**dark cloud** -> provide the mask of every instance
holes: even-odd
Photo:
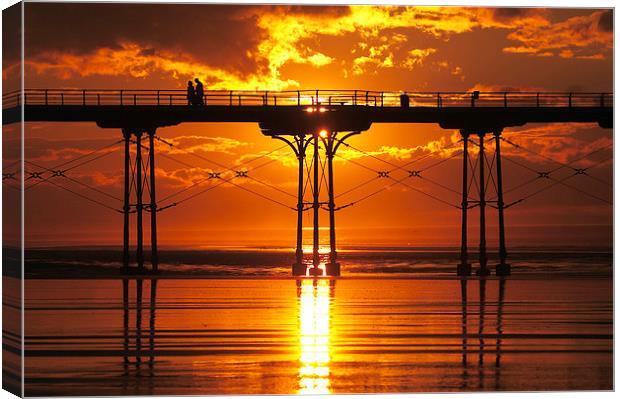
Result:
[[[117,49],[123,42],[136,42],[149,48],[189,54],[199,61],[214,67],[224,67],[244,72],[256,69],[255,60],[247,55],[247,51],[255,48],[262,34],[256,26],[255,19],[250,14],[240,18],[240,11],[245,7],[232,5],[168,4],[100,4],[26,3],[26,56],[36,57],[40,52],[59,51],[77,54],[85,54],[102,47]]]
[[[282,11],[289,14],[302,15],[322,15],[328,17],[343,17],[350,14],[351,11],[349,6],[326,6],[310,5],[306,6],[296,5],[291,6],[286,6]]]
[[[148,49],[143,49],[141,50],[139,55],[144,56],[152,56],[156,54],[156,50],[153,48],[146,48]]]
[[[11,64],[20,58],[21,48],[21,11],[20,2],[2,11],[2,16],[3,32],[2,36],[3,60],[3,68],[7,68]]]
[[[533,8],[519,8],[503,7],[493,9],[493,14],[494,18],[498,21],[507,23],[515,20],[541,14],[545,11],[543,9]]]
[[[606,10],[601,16],[598,22],[598,28],[600,31],[607,32],[613,32],[613,10],[609,9],[611,10]]]
[[[247,16],[258,15],[266,13],[281,13],[289,15],[300,15],[323,16],[332,18],[335,17],[342,17],[350,14],[351,10],[349,6],[344,6],[334,5],[330,6],[312,5],[262,5],[258,6],[247,6],[239,15]]]

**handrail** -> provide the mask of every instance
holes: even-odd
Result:
[[[613,93],[577,92],[570,93],[562,92],[398,92],[367,90],[315,90],[264,91],[224,90],[207,90],[204,94],[203,107],[218,106],[263,106],[267,107],[282,106],[291,106],[304,107],[312,111],[317,107],[335,107],[344,106],[367,107],[431,107],[435,108],[458,107],[565,107],[569,108],[590,107],[613,107]],[[120,106],[124,107],[145,106],[189,106],[185,90],[171,89],[150,90],[146,89],[42,89],[18,90],[2,94],[3,108],[25,105],[64,106]]]

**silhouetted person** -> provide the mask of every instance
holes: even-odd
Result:
[[[196,95],[195,93],[196,99],[196,105],[204,105],[204,90],[203,83],[197,78],[195,79],[196,87]]]
[[[196,96],[195,90],[193,84],[191,80],[189,82],[188,80],[187,91],[187,95],[188,105],[194,105],[196,100],[195,98]]]
[[[408,108],[410,104],[410,100],[408,95],[406,93],[402,93],[400,96],[400,103],[401,107],[406,108]]]

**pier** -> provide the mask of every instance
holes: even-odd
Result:
[[[3,95],[3,124],[20,123],[23,111],[24,122],[92,122],[105,129],[117,129],[122,137],[124,156],[124,188],[122,209],[114,209],[123,215],[123,250],[122,271],[130,274],[130,218],[135,216],[137,228],[135,234],[137,273],[144,273],[144,213],[150,214],[151,272],[158,272],[157,239],[157,213],[181,203],[160,204],[157,197],[155,140],[167,142],[157,135],[157,129],[187,122],[236,122],[257,123],[262,134],[285,143],[298,159],[298,187],[295,206],[290,208],[297,213],[296,257],[292,269],[293,276],[340,276],[341,269],[336,248],[336,212],[355,203],[338,205],[333,160],[342,145],[363,152],[347,143],[348,138],[363,133],[376,123],[437,123],[441,128],[458,130],[461,136],[462,172],[462,202],[453,206],[461,212],[461,252],[456,274],[467,277],[472,271],[468,249],[467,229],[470,209],[479,207],[479,253],[477,274],[483,276],[491,274],[487,256],[486,235],[486,218],[487,206],[497,211],[499,224],[499,264],[494,268],[497,275],[503,276],[511,274],[506,241],[504,211],[523,200],[505,204],[501,143],[525,150],[502,136],[504,129],[532,123],[596,123],[603,128],[613,128],[613,93],[438,92],[415,93],[354,90],[248,91],[206,91],[202,105],[189,105],[184,90],[27,89]],[[419,191],[416,187],[405,182],[405,178],[425,178],[422,170],[411,170],[392,164],[392,169],[375,171],[378,178]],[[311,263],[305,262],[303,250],[303,211],[313,210],[313,251]],[[319,255],[320,209],[328,211],[329,229],[329,261],[323,266]],[[47,168],[25,161],[34,170],[24,171],[34,180],[47,181],[54,177],[66,177],[67,169]],[[320,202],[320,172],[327,173],[327,202]],[[309,180],[312,188],[312,202],[305,201],[305,187]],[[577,169],[565,162],[564,167],[573,169],[576,175],[587,175],[586,169]],[[494,145],[493,160],[489,162],[485,144]],[[398,169],[408,174],[404,179],[396,179],[391,173]],[[472,196],[471,179],[477,179],[477,198]],[[229,169],[238,177],[249,177],[247,171]],[[490,178],[495,188],[495,197],[491,197],[487,189]],[[478,159],[471,159],[470,148],[478,146]],[[209,178],[231,183],[214,172]],[[11,171],[3,174],[3,183],[11,181]],[[538,171],[540,178],[550,178],[548,171]],[[135,158],[131,157],[131,145],[135,146]],[[306,170],[310,158],[312,171]]]

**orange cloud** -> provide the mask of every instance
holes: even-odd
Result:
[[[517,149],[509,145],[505,145],[505,153],[510,156],[517,156],[538,164],[549,164],[550,161],[541,158],[546,157],[565,163],[570,162],[586,155],[596,150],[610,147],[598,155],[603,157],[611,155],[611,145],[613,141],[611,135],[600,137],[595,140],[582,139],[579,134],[592,129],[599,129],[598,124],[562,123],[536,126],[508,129],[502,135],[512,142],[540,156]],[[592,165],[594,161],[587,159],[583,159],[578,164],[588,167]]]
[[[118,151],[121,142],[114,142],[99,140],[78,139],[70,140],[52,140],[37,138],[33,138],[26,141],[25,155],[27,161],[32,161],[36,163],[40,163],[45,166],[52,167],[51,163],[61,163],[72,160],[78,157],[93,153],[92,157],[88,157],[83,160],[92,159],[98,156],[104,156]],[[11,145],[14,143],[4,143]]]
[[[166,138],[166,142],[173,145],[162,145],[160,149],[167,153],[174,155],[178,154],[204,152],[213,152],[229,154],[233,153],[231,150],[247,146],[249,143],[240,141],[232,138],[220,137],[213,137],[194,135],[185,135],[183,136],[177,136],[173,138]]]
[[[75,76],[86,77],[96,75],[123,76],[130,76],[134,78],[146,78],[155,73],[166,73],[177,79],[186,80],[197,75],[204,80],[207,87],[214,90],[234,88],[240,90],[252,90],[268,88],[275,90],[284,89],[296,83],[292,81],[286,81],[259,74],[253,74],[246,76],[240,76],[232,72],[212,67],[206,64],[195,61],[191,56],[184,54],[178,54],[165,50],[153,52],[147,48],[136,43],[127,42],[121,44],[120,49],[100,48],[86,54],[75,54],[60,52],[51,52],[43,53],[36,57],[28,58],[25,62],[25,66],[37,73],[50,73],[61,79],[67,80]]]
[[[165,74],[181,81],[199,75],[210,89],[282,90],[300,87],[299,81],[282,76],[283,67],[289,64],[303,64],[320,68],[340,61],[345,77],[352,73],[358,75],[381,68],[401,68],[410,70],[421,65],[431,55],[441,55],[436,48],[419,48],[408,45],[409,37],[407,33],[424,33],[434,40],[447,41],[452,36],[480,29],[510,30],[506,37],[516,44],[504,48],[503,52],[531,56],[573,58],[599,60],[610,56],[613,42],[611,11],[596,11],[588,15],[569,18],[555,23],[550,17],[551,11],[546,9],[510,8],[363,6],[353,6],[346,8],[332,8],[348,12],[291,12],[291,7],[250,7],[245,18],[255,21],[259,38],[255,48],[250,48],[240,56],[255,60],[255,71],[242,73],[234,68],[219,68],[199,61],[189,54],[163,49],[156,50],[146,44],[127,39],[116,47],[101,47],[82,54],[60,51],[48,51],[30,56],[26,61],[26,68],[37,73],[49,73],[66,80],[76,76],[129,76],[140,79],[156,74]],[[357,35],[359,39],[353,41],[350,60],[342,57],[342,49],[336,50],[323,44],[344,35]],[[460,66],[450,65],[446,72],[463,79],[463,72]]]
[[[500,92],[530,92],[534,93],[539,92],[543,92],[547,91],[544,88],[532,86],[521,86],[517,87],[497,85],[481,84],[476,84],[467,90],[469,92],[473,91],[502,93]]]
[[[164,188],[184,188],[200,182],[206,181],[214,170],[210,168],[192,167],[193,168],[187,167],[188,168],[168,169],[155,168],[159,187]],[[206,182],[204,185],[207,186]]]
[[[298,162],[297,158],[291,150],[287,148],[286,150],[280,151],[271,152],[263,151],[258,153],[246,154],[239,157],[235,162],[235,165],[246,164],[260,157],[264,157],[268,159],[264,161],[267,162],[270,160],[279,162],[282,166],[287,167],[298,167]],[[261,164],[259,161],[257,164],[252,166],[247,168],[251,170],[254,167]]]
[[[503,52],[543,56],[556,55],[563,58],[574,58],[602,59],[610,55],[613,45],[613,31],[607,19],[611,18],[611,10],[606,11],[596,11],[589,15],[573,17],[561,22],[526,25],[521,26],[506,37],[510,40],[517,41],[521,45],[503,48]]]
[[[429,56],[437,52],[437,50],[433,48],[428,48],[424,49],[413,49],[408,51],[407,56],[404,62],[403,61],[403,66],[407,69],[412,69],[416,66],[422,65],[423,61]]]
[[[118,173],[107,174],[99,171],[88,171],[90,172],[75,174],[77,173],[71,173],[71,177],[80,180],[84,183],[97,187],[121,187],[123,180],[122,175]]]
[[[455,145],[460,139],[458,132],[453,132],[451,135],[443,136],[436,140],[431,140],[425,144],[412,147],[382,146],[377,150],[373,150],[361,152],[356,149],[348,147],[341,147],[338,153],[339,159],[344,162],[361,158],[373,156],[378,157],[384,156],[399,161],[407,161],[427,155],[431,159],[439,159],[446,158],[452,155],[456,152],[460,151],[460,147]]]

